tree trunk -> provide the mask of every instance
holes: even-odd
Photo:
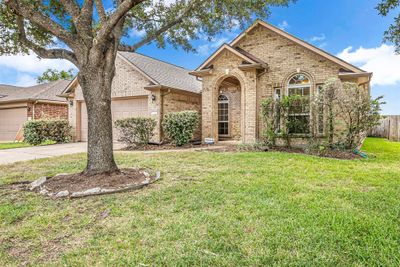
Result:
[[[99,59],[88,63],[84,70],[79,72],[78,81],[81,86],[84,97],[86,103],[88,119],[88,143],[87,166],[83,173],[88,176],[101,173],[110,174],[119,171],[114,159],[113,150],[113,137],[112,128],[113,126],[111,108],[111,88],[112,82],[115,72],[115,61],[116,53],[111,47],[99,57],[98,52],[93,58]]]

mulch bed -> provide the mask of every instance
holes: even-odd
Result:
[[[268,149],[262,150],[256,150],[258,149],[250,150],[243,150],[239,147],[230,145],[232,146],[227,146],[212,150],[212,152],[252,152],[250,151],[257,152],[282,152],[299,154],[303,154],[316,156],[325,158],[329,158],[349,160],[358,159],[363,158],[360,156],[355,154],[350,151],[342,151],[336,150],[324,151],[326,152],[320,154],[316,153],[307,153],[304,149],[300,148],[290,147],[292,148],[284,147],[273,147]]]
[[[80,173],[64,175],[59,175],[48,179],[42,186],[46,188],[49,191],[54,192],[58,192],[67,190],[70,192],[74,192],[85,191],[93,188],[98,187],[106,189],[116,189],[125,187],[127,185],[136,184],[140,184],[145,181],[149,177],[144,174],[143,170],[135,169],[121,169],[119,173],[114,173],[110,175],[105,174],[101,174],[95,175],[88,177],[81,174]]]
[[[341,159],[350,160],[363,158],[360,156],[355,154],[350,151],[329,150],[319,154],[320,153],[307,153],[304,149],[300,148],[277,147],[275,147],[270,150],[271,151],[284,152],[291,153],[304,154],[322,157],[327,158]]]

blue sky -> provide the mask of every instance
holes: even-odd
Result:
[[[318,0],[298,0],[296,4],[291,4],[288,8],[282,7],[273,8],[270,17],[265,20],[325,50],[369,71],[374,71],[372,96],[384,95],[387,103],[383,109],[383,114],[400,114],[400,56],[394,54],[393,46],[382,43],[383,33],[393,21],[394,17],[400,10],[395,10],[386,18],[380,17],[374,7],[381,1],[377,0],[338,0],[334,1]],[[35,77],[48,67],[62,69],[67,69],[73,67],[68,62],[53,60],[42,60],[38,61],[34,55],[26,56],[0,57],[0,83],[20,85],[29,85],[35,83]],[[232,39],[239,33],[241,29],[237,29],[233,32],[226,32],[218,36],[211,42],[202,39],[192,43],[198,50],[198,54],[188,53],[168,47],[164,49],[157,49],[154,44],[140,48],[138,52],[158,58],[184,67],[189,69],[193,69],[200,65],[219,45]],[[141,38],[141,33],[132,31],[129,38],[134,39]]]

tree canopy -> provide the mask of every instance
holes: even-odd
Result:
[[[69,60],[79,67],[82,65],[77,58],[76,51],[83,45],[90,46],[99,45],[112,35],[119,25],[124,36],[131,29],[145,32],[144,37],[135,43],[119,45],[119,50],[133,51],[150,42],[156,42],[159,47],[165,47],[166,43],[182,47],[186,50],[193,50],[190,41],[196,39],[201,35],[211,36],[237,25],[242,26],[257,17],[268,17],[270,10],[270,6],[286,5],[293,0],[193,0],[122,0],[112,1],[90,0],[58,0],[41,1],[31,0],[1,0],[0,5],[0,54],[26,53],[32,49],[39,57],[48,58],[61,58]]]
[[[37,77],[37,83],[40,84],[44,83],[49,82],[60,80],[72,80],[74,76],[73,71],[73,69],[71,69],[67,71],[63,70],[59,71],[55,69],[47,69],[43,74]]]
[[[385,35],[384,40],[393,43],[396,47],[396,52],[400,54],[400,14],[398,14],[395,18],[394,23],[390,25],[388,30],[384,33]],[[400,6],[400,0],[382,0],[382,2],[378,4],[377,9],[378,10],[380,15],[385,16],[386,16],[393,10],[394,10]]]

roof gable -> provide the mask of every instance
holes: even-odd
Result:
[[[254,61],[256,60],[249,57],[249,56],[235,49],[229,45],[228,44],[224,44],[208,58],[206,60],[203,64],[199,66],[196,70],[201,70],[205,68],[211,64],[222,52],[226,50],[232,53],[246,61],[252,64],[255,64],[259,62]]]
[[[259,19],[257,19],[249,28],[244,31],[229,44],[233,47],[239,43],[247,34],[249,32],[255,28],[255,27],[260,26],[264,27],[274,32],[279,35],[284,37],[301,46],[329,60],[344,68],[346,70],[357,73],[365,73],[365,71],[337,57],[332,55],[327,52],[304,41],[295,36],[288,33],[274,26]]]

